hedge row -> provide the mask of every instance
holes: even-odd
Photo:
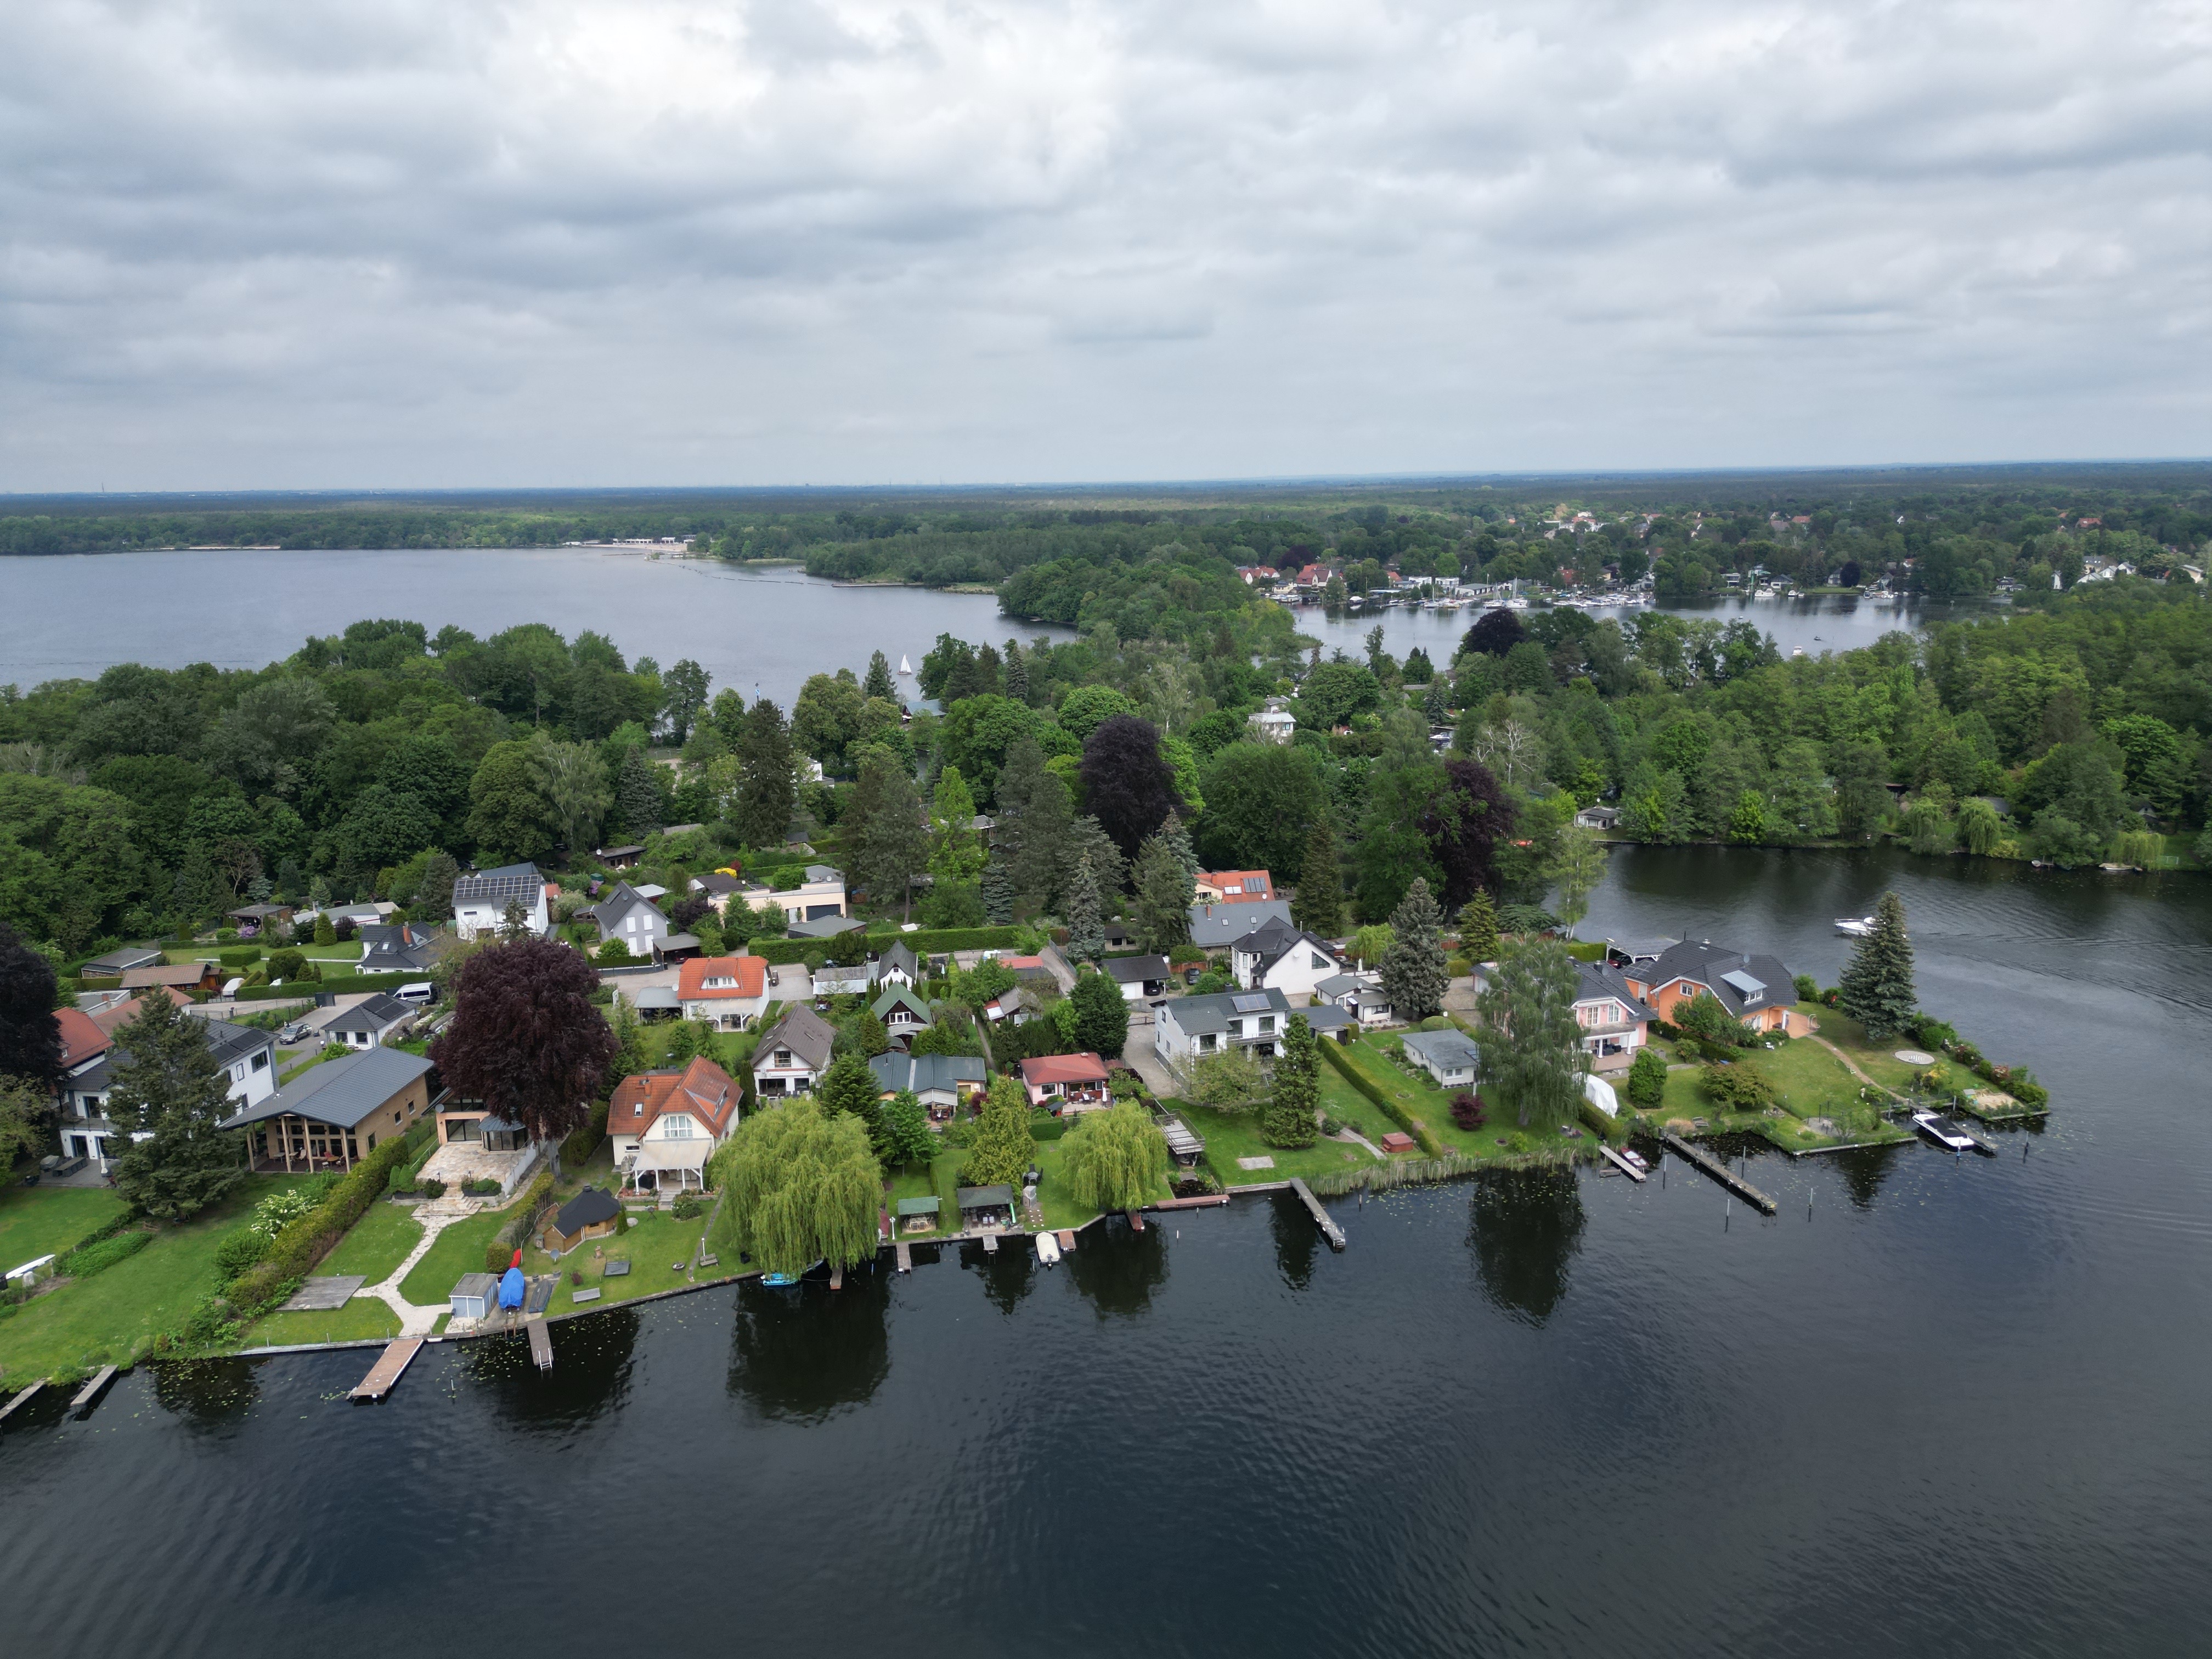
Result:
[[[587,1120],[563,1139],[558,1154],[564,1165],[580,1167],[592,1157],[605,1139],[611,1103],[603,1101],[594,1105]]]
[[[370,975],[339,975],[325,972],[319,981],[302,980],[276,987],[264,985],[240,988],[237,1000],[265,1000],[311,999],[318,991],[338,994],[395,990],[404,985],[421,982],[424,975],[403,972]]]
[[[1425,1124],[1414,1119],[1353,1063],[1338,1043],[1324,1041],[1316,1046],[1345,1080],[1408,1133],[1431,1158],[1443,1158],[1452,1155],[1451,1151]]]
[[[287,1225],[276,1236],[263,1259],[238,1279],[228,1297],[238,1318],[246,1319],[265,1309],[285,1284],[305,1276],[385,1192],[392,1168],[408,1158],[412,1133],[387,1140],[372,1151],[335,1185],[319,1206]]]
[[[58,1260],[54,1269],[58,1274],[79,1279],[88,1277],[136,1254],[152,1242],[152,1235],[142,1229],[133,1229],[76,1247]]]
[[[526,1242],[538,1217],[549,1205],[554,1184],[554,1175],[550,1164],[532,1181],[514,1213],[486,1247],[485,1272],[504,1273],[514,1251]]]

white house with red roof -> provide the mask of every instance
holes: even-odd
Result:
[[[1108,1069],[1097,1053],[1082,1053],[1028,1058],[1021,1061],[1022,1078],[1032,1108],[1048,1108],[1056,1114],[1103,1108],[1111,1104],[1110,1079]]]
[[[617,1085],[611,1099],[607,1127],[615,1166],[631,1188],[657,1189],[673,1174],[680,1186],[703,1186],[705,1162],[737,1122],[739,1092],[737,1085],[718,1064],[701,1055],[680,1069],[666,1068],[631,1074]]]
[[[1270,902],[1276,898],[1270,872],[1264,870],[1200,872],[1194,878],[1194,902],[1202,904],[1227,904]]]
[[[763,957],[749,955],[688,958],[680,963],[678,990],[682,1018],[707,1021],[717,1030],[744,1030],[764,1011],[768,999],[768,964]]]

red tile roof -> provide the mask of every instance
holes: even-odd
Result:
[[[684,960],[680,965],[678,995],[684,1001],[732,998],[755,998],[765,994],[767,963],[763,957],[748,955],[732,957],[696,957]],[[734,986],[708,987],[708,978],[735,980]]]
[[[1228,903],[1263,902],[1274,898],[1270,871],[1263,870],[1200,872],[1199,882],[1214,889],[1221,894],[1220,902]]]
[[[137,995],[100,1011],[89,1018],[102,1031],[112,1035],[121,1025],[136,1018],[142,1012],[146,997],[157,994],[165,995],[177,1006],[188,1006],[191,1000],[173,987],[165,986],[148,988]]]
[[[109,1049],[112,1039],[88,1015],[75,1007],[66,1007],[55,1011],[54,1018],[62,1041],[62,1066],[70,1071]]]
[[[607,1133],[641,1138],[665,1112],[684,1111],[703,1121],[711,1135],[720,1138],[735,1116],[739,1093],[726,1072],[704,1056],[693,1059],[682,1071],[669,1069],[631,1074],[617,1085],[610,1101]]]
[[[1056,1084],[1102,1083],[1109,1079],[1108,1069],[1096,1053],[1082,1053],[1024,1059],[1020,1065],[1024,1082],[1034,1088]]]

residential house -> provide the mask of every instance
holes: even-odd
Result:
[[[368,1048],[399,1041],[412,1025],[419,1011],[413,1006],[386,993],[377,993],[339,1013],[323,1025],[323,1034],[327,1042],[355,1048]]]
[[[768,999],[768,964],[762,957],[744,955],[691,957],[680,963],[677,994],[682,1018],[704,1021],[718,1030],[744,1030],[764,1011]]]
[[[106,1109],[115,1085],[117,1069],[131,1059],[129,1049],[114,1045],[113,1032],[140,1012],[141,1001],[134,1000],[106,1010],[100,1020],[71,1007],[56,1011],[54,1018],[62,1037],[64,1076],[57,1091],[63,1155],[95,1159],[104,1175],[121,1152],[123,1132],[106,1115]],[[275,1039],[270,1032],[215,1019],[198,1020],[216,1064],[226,1073],[228,1097],[244,1106],[258,1103],[276,1091]]]
[[[1582,809],[1577,813],[1574,822],[1577,826],[1599,830],[1611,830],[1616,827],[1621,816],[1620,809],[1608,806],[1594,805]]]
[[[1068,1112],[1102,1109],[1111,1104],[1110,1079],[1106,1066],[1096,1053],[1086,1052],[1024,1059],[1020,1064],[1021,1077],[1032,1108],[1048,1108],[1056,1115]]]
[[[612,869],[628,869],[635,866],[645,850],[643,844],[627,844],[620,846],[602,848],[596,850],[594,856],[599,862]]]
[[[1295,735],[1296,717],[1285,708],[1265,708],[1248,715],[1248,725],[1258,741],[1280,745],[1290,744]]]
[[[1026,1023],[1034,1012],[1030,1000],[1024,994],[1024,988],[1017,986],[998,995],[985,1004],[982,1011],[985,1018],[990,1024],[1011,1023],[1017,1025]]]
[[[1357,1030],[1358,1025],[1354,1014],[1338,1006],[1317,1000],[1297,1012],[1305,1018],[1316,1037],[1334,1037],[1344,1032]]]
[[[393,925],[368,925],[359,929],[362,953],[359,971],[364,974],[397,972],[427,974],[434,965],[440,952],[439,936],[434,931],[414,923]]]
[[[1201,872],[1194,878],[1194,893],[1198,902],[1210,904],[1262,903],[1276,899],[1270,872],[1261,870]]]
[[[671,1173],[678,1177],[679,1187],[704,1185],[704,1164],[737,1122],[739,1091],[720,1066],[701,1055],[679,1070],[670,1068],[631,1074],[617,1085],[610,1102],[607,1132],[615,1165],[639,1190],[658,1190]]]
[[[804,879],[794,887],[778,890],[757,882],[747,882],[743,890],[748,902],[757,910],[768,902],[776,904],[792,921],[815,921],[848,915],[847,891],[842,872],[831,866],[815,864],[804,867]]]
[[[246,1134],[249,1167],[259,1172],[311,1173],[329,1169],[348,1170],[384,1139],[403,1133],[428,1109],[428,1060],[393,1048],[379,1047],[322,1062],[224,1121],[220,1127]]]
[[[1607,939],[1605,959],[1608,965],[1625,968],[1638,964],[1653,963],[1681,941],[1669,937]]]
[[[881,953],[876,965],[876,982],[884,985],[896,985],[910,988],[918,984],[922,977],[921,963],[915,952],[902,941],[896,942]]]
[[[848,965],[826,963],[811,975],[811,991],[817,999],[843,994],[865,995],[874,988],[876,969],[872,962]]]
[[[1364,1029],[1390,1024],[1395,1018],[1389,997],[1382,989],[1377,974],[1344,972],[1323,979],[1315,986],[1316,1006],[1328,1006],[1342,1012]]]
[[[620,882],[597,905],[580,913],[597,923],[601,945],[619,938],[632,957],[648,959],[657,957],[670,932],[666,917],[648,896],[626,882]]]
[[[705,898],[718,914],[726,915],[731,897],[744,891],[747,884],[741,878],[726,870],[719,870],[689,878],[686,889],[691,895]]]
[[[1167,958],[1158,955],[1141,955],[1106,958],[1103,965],[1104,972],[1116,982],[1125,1000],[1133,1003],[1155,1000],[1166,995],[1170,968]]]
[[[1250,1048],[1259,1058],[1273,1058],[1292,1010],[1281,991],[1271,988],[1261,990],[1233,992],[1172,999],[1160,1005],[1155,1014],[1154,1046],[1162,1060],[1179,1068],[1233,1047]]]
[[[508,907],[520,904],[525,926],[532,935],[543,937],[551,930],[545,881],[533,864],[526,862],[477,871],[461,876],[455,883],[453,897],[456,934],[465,941],[483,933],[496,933],[504,925]]]
[[[1770,954],[1750,955],[1705,941],[1685,940],[1650,963],[1638,963],[1621,970],[1624,984],[1656,1018],[1671,1021],[1701,993],[1712,994],[1731,1017],[1759,1030],[1796,1036],[1808,1029],[1806,1021],[1790,1012],[1796,999],[1793,975],[1780,959]]]
[[[1000,965],[1012,972],[1019,983],[1058,988],[1058,979],[1042,956],[1002,956],[996,958]]]
[[[1192,943],[1206,951],[1224,950],[1272,917],[1288,924],[1291,921],[1289,902],[1279,899],[1241,901],[1231,904],[1193,904],[1188,911]]]
[[[939,1055],[912,1055],[894,1051],[873,1057],[869,1063],[884,1098],[888,1099],[902,1090],[914,1091],[934,1121],[947,1121],[961,1104],[978,1105],[988,1087],[989,1073],[981,1057]]]
[[[1472,1040],[1455,1030],[1425,1032],[1407,1032],[1401,1040],[1408,1056],[1425,1069],[1439,1087],[1452,1090],[1472,1090],[1480,1073],[1480,1049]]]
[[[756,1097],[763,1101],[811,1093],[817,1081],[830,1065],[836,1031],[808,1006],[794,1006],[786,1010],[760,1039],[753,1053],[752,1073]]]
[[[157,987],[170,987],[182,992],[214,992],[222,984],[222,974],[215,962],[197,962],[173,966],[151,965],[127,969],[121,976],[121,988],[126,991],[138,991]]]
[[[82,979],[118,978],[130,969],[161,965],[164,959],[160,950],[138,947],[125,947],[86,961],[78,971]]]
[[[1652,1011],[1629,989],[1622,969],[1577,963],[1578,985],[1573,1011],[1583,1034],[1583,1045],[1598,1071],[1624,1070],[1632,1063],[1636,1051],[1646,1042]]]
[[[1311,1000],[1317,984],[1341,972],[1332,947],[1325,941],[1280,919],[1273,917],[1231,945],[1231,974],[1239,986],[1247,990],[1269,988],[1278,990],[1298,1006]]]
[[[927,1028],[933,1023],[927,1003],[917,994],[903,985],[890,985],[871,1006],[872,1011],[894,1043],[904,1048],[916,1033]]]

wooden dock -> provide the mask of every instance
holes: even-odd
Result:
[[[1057,1236],[1063,1252],[1071,1251],[1077,1248],[1077,1233],[1072,1230],[1061,1230]]]
[[[0,1425],[4,1425],[8,1419],[44,1389],[46,1385],[44,1379],[32,1382],[17,1394],[3,1407],[0,1407]]]
[[[554,1367],[554,1355],[549,1329],[544,1319],[530,1320],[526,1325],[532,1357],[540,1372],[549,1371]]]
[[[1734,1194],[1770,1216],[1778,1210],[1777,1201],[1728,1169],[1726,1165],[1670,1130],[1662,1132],[1661,1139],[1667,1147]]]
[[[983,1249],[987,1254],[995,1254],[998,1249],[998,1239],[996,1235],[988,1232],[981,1235],[981,1242]]]
[[[1142,1232],[1145,1229],[1145,1224],[1141,1214],[1139,1211],[1133,1209],[1126,1212],[1126,1218],[1133,1231]]]
[[[72,1413],[83,1411],[94,1404],[118,1372],[118,1366],[111,1364],[104,1366],[81,1389],[70,1402],[70,1409]]]
[[[350,1397],[356,1400],[381,1401],[396,1384],[424,1343],[422,1338],[403,1338],[393,1340],[384,1351],[367,1376],[351,1390]]]
[[[913,1268],[912,1251],[910,1243],[905,1241],[898,1241],[894,1247],[896,1271],[902,1273],[910,1273]]]
[[[1340,1251],[1346,1248],[1345,1235],[1302,1178],[1291,1177],[1288,1188],[1305,1206],[1332,1249]]]
[[[1623,1173],[1639,1184],[1646,1181],[1648,1177],[1647,1172],[1638,1169],[1613,1147],[1601,1141],[1599,1149],[1604,1156]]]

